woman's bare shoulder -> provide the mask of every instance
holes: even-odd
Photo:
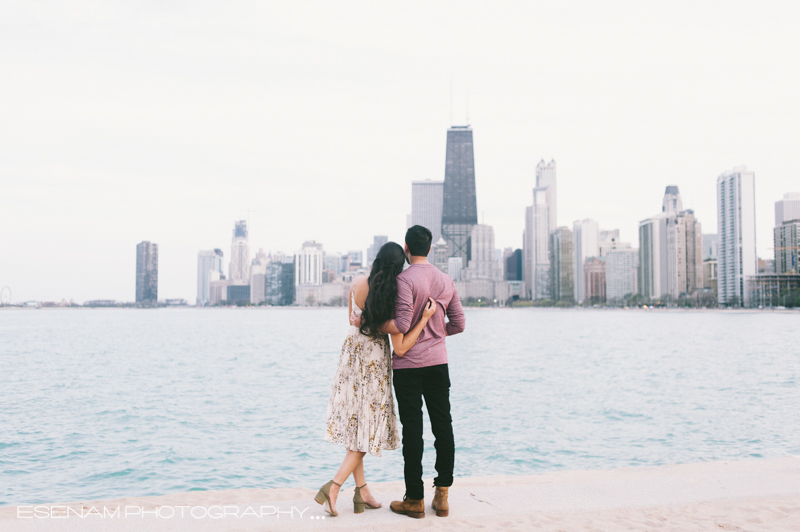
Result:
[[[356,292],[360,292],[368,290],[368,277],[364,275],[360,275],[353,278],[352,285]]]

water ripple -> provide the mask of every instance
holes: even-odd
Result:
[[[56,309],[0,314],[0,504],[34,503],[251,487],[316,486],[333,476],[344,451],[323,441],[325,410],[332,378],[347,325],[344,310],[119,309],[62,311]],[[790,339],[800,337],[796,314],[700,312],[626,312],[524,309],[467,310],[467,333],[449,339],[457,476],[529,474],[548,470],[602,468],[728,459],[750,459],[800,454],[800,393],[800,356]],[[397,451],[364,461],[369,481],[397,480],[402,477],[402,453]],[[425,471],[434,475],[433,436],[426,428]]]

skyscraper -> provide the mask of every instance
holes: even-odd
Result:
[[[247,284],[250,279],[250,265],[249,242],[247,223],[245,220],[235,222],[233,234],[231,250],[231,260],[229,270],[229,278],[233,283],[240,284]]]
[[[249,285],[250,283],[250,303],[255,304],[259,304],[265,301],[266,295],[266,280],[267,266],[269,262],[268,255],[260,248],[251,264]]]
[[[436,267],[438,269],[444,273],[448,273],[448,264],[447,245],[443,238],[440,236],[438,240],[432,245],[433,263]]]
[[[274,306],[287,306],[293,304],[295,297],[295,284],[294,257],[279,254],[267,265],[267,272],[265,278],[265,295],[267,303]]]
[[[549,246],[550,222],[549,207],[547,203],[549,187],[534,187],[532,198],[533,204],[526,208],[526,221],[523,245],[526,263],[525,276],[525,283],[531,299],[545,299],[550,297],[550,281]]]
[[[420,225],[429,229],[432,234],[432,244],[438,242],[441,235],[442,224],[443,194],[444,181],[433,181],[427,180],[412,182],[412,210],[410,223],[409,227],[416,225]],[[429,255],[429,262],[433,259],[433,249]]]
[[[137,245],[136,290],[135,301],[140,304],[153,305],[157,303],[158,297],[158,245],[147,241],[144,241]]]
[[[800,224],[800,193],[786,193],[781,201],[775,201],[775,226],[773,230],[774,242],[774,261],[776,274],[797,274],[800,269]]]
[[[348,272],[363,267],[363,252],[359,250],[351,250],[347,252],[348,268]]]
[[[536,168],[535,185],[533,189],[532,205],[526,208],[526,219],[523,240],[523,249],[525,265],[523,278],[525,282],[525,287],[531,299],[543,299],[551,297],[550,234],[556,227],[556,165],[554,159],[547,165],[542,159]]]
[[[367,267],[371,266],[376,257],[378,252],[384,244],[388,243],[388,236],[374,236],[372,245],[368,247],[367,252]]]
[[[678,298],[682,294],[691,294],[703,287],[702,228],[700,222],[696,219],[692,210],[687,209],[682,212],[670,215],[667,222],[667,293],[674,298]]]
[[[638,286],[640,294],[649,299],[659,298],[666,292],[666,269],[662,264],[662,256],[666,256],[666,225],[667,215],[660,213],[639,223],[639,257]]]
[[[703,251],[702,249],[703,260],[711,258],[715,259],[717,258],[718,236],[719,235],[707,233],[702,235],[702,243]]]
[[[550,298],[556,301],[573,302],[574,298],[573,234],[568,227],[560,227],[550,232]]]
[[[512,281],[524,281],[524,256],[522,248],[514,250],[511,248],[507,248],[507,252],[505,258],[505,280]]]
[[[574,273],[573,277],[575,288],[575,301],[579,304],[583,302],[586,297],[586,277],[584,273],[584,269],[587,259],[599,256],[599,242],[598,244],[599,231],[598,222],[589,219],[575,221],[573,224],[573,237]]]
[[[295,285],[321,285],[323,281],[322,279],[323,261],[324,254],[322,244],[312,241],[308,241],[303,244],[302,249],[295,253]]]
[[[795,220],[800,220],[800,193],[786,193],[782,199],[775,202],[775,228],[779,227],[785,222]]]
[[[676,300],[683,294],[691,294],[703,288],[702,243],[701,224],[696,219],[692,210],[683,210],[681,195],[677,186],[666,186],[661,212],[639,223],[640,248],[639,253],[639,292],[649,299],[657,299],[666,296]]]
[[[477,214],[473,141],[473,133],[470,126],[452,126],[447,132],[445,179],[443,186],[442,235],[447,243],[449,256],[462,258],[462,264],[466,264],[469,259],[469,242],[473,226],[478,223]]]
[[[611,252],[606,255],[606,295],[607,301],[621,301],[627,296],[631,296],[638,293],[637,284],[637,279],[639,259],[639,252],[635,249],[620,249]]]
[[[800,221],[785,221],[781,225],[774,228],[774,252],[775,274],[797,274],[800,269],[798,264],[800,257]]]
[[[502,268],[500,263],[495,259],[494,236],[494,231],[491,226],[483,224],[478,224],[473,227],[471,238],[471,258],[469,261],[468,266],[463,272],[462,277],[467,281],[475,279],[488,279],[494,281],[502,281]]]
[[[749,292],[746,288],[746,277],[757,275],[754,173],[741,166],[720,175],[717,180],[718,234],[719,238],[718,249],[718,264],[717,273],[718,301],[720,305],[738,305],[749,306]]]
[[[338,276],[342,273],[343,269],[342,262],[342,254],[333,252],[329,253],[326,252],[324,255],[324,269],[333,272],[334,276]]]
[[[585,277],[584,284],[584,301],[594,304],[606,302],[606,257],[589,257],[584,264],[584,273]]]
[[[665,194],[662,203],[662,213],[671,214],[679,213],[683,211],[682,201],[678,186],[666,186]]]
[[[536,186],[542,188],[546,188],[546,202],[548,206],[548,211],[549,227],[551,231],[557,228],[557,202],[556,164],[554,160],[547,164],[541,159],[536,168]]]
[[[210,303],[210,284],[212,280],[218,280],[221,278],[223,271],[223,252],[218,248],[213,250],[204,250],[198,252],[197,272],[197,292],[196,305],[202,306]],[[215,279],[213,273],[217,274]]]
[[[598,240],[599,256],[606,256],[614,251],[624,249],[630,249],[631,247],[630,243],[625,243],[620,241],[619,232],[618,228],[613,230],[600,230],[598,236]]]
[[[454,281],[458,281],[462,279],[463,265],[463,261],[461,257],[449,257],[448,260],[448,272],[447,272]]]

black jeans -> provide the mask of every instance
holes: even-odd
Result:
[[[422,408],[423,396],[428,411],[435,440],[436,458],[435,466],[438,475],[434,480],[435,486],[448,487],[452,485],[454,464],[454,440],[450,410],[449,391],[450,385],[448,364],[426,367],[393,370],[393,377],[395,393],[398,403],[400,420],[402,424],[402,435],[406,498],[418,500],[424,497],[422,460],[423,452],[423,423]]]

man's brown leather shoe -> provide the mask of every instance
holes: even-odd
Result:
[[[391,510],[396,513],[406,515],[409,517],[420,519],[425,517],[424,503],[424,499],[417,500],[405,499],[402,501],[395,501],[391,502],[390,507]]]
[[[447,517],[449,513],[448,492],[449,488],[436,486],[434,499],[432,503],[432,508],[436,511],[436,515],[440,517]]]

